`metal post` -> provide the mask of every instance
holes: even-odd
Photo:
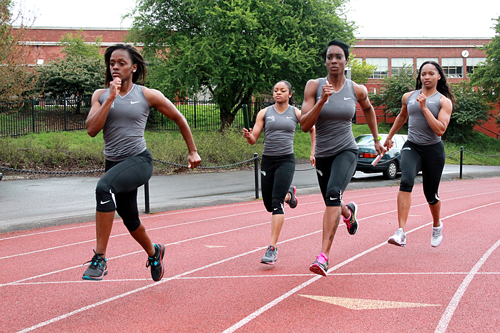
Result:
[[[460,177],[458,178],[462,179],[462,175],[463,163],[463,150],[464,150],[463,146],[461,146],[460,151]]]
[[[150,213],[150,209],[149,192],[149,182],[147,182],[144,184],[144,188],[145,204],[145,213],[148,214]]]
[[[255,179],[255,199],[259,199],[259,179],[258,181],[259,171],[258,154],[256,153],[254,153]]]
[[[66,92],[64,92],[63,96],[64,102],[63,100],[64,106],[63,108],[64,112],[64,131],[67,131],[67,101]]]
[[[33,133],[35,133],[35,113],[34,100],[32,97],[32,125]]]

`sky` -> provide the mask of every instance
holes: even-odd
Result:
[[[491,19],[500,17],[500,0],[476,0],[462,3],[455,0],[426,0],[414,1],[392,0],[346,0],[346,16],[350,21],[354,21],[358,29],[355,33],[356,38],[381,37],[441,37],[448,38],[471,37],[492,37],[496,34],[493,28],[496,22]],[[122,20],[122,16],[132,11],[135,6],[136,0],[121,0],[117,1],[101,0],[84,0],[80,2],[65,0],[14,0],[17,4],[17,8],[24,8],[23,13],[31,17],[37,15],[33,26],[56,27],[89,28],[129,28],[132,23],[132,19]]]

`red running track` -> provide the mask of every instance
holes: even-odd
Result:
[[[431,216],[420,185],[415,185],[407,230],[407,248],[397,247],[386,242],[397,228],[396,206],[397,186],[347,191],[343,199],[358,202],[360,227],[356,235],[350,236],[343,224],[339,227],[331,253],[329,276],[322,277],[313,274],[307,269],[320,251],[323,205],[320,194],[299,196],[299,205],[295,210],[288,209],[279,244],[279,259],[274,267],[260,264],[270,235],[270,218],[261,201],[167,212],[141,217],[153,241],[164,243],[167,249],[165,258],[166,272],[162,281],[154,283],[146,266],[146,255],[128,233],[120,220],[116,220],[108,250],[108,275],[100,282],[82,280],[82,263],[90,259],[95,241],[93,222],[0,234],[0,288],[2,299],[0,331],[7,332],[250,332],[498,332],[500,324],[500,228],[498,224],[500,213],[500,178],[442,182],[440,187],[444,240],[437,249],[430,246]]]

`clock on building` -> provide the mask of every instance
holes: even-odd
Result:
[[[469,51],[467,50],[463,50],[461,54],[463,56],[461,57],[467,58],[469,55]]]

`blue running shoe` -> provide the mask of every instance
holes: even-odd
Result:
[[[82,279],[87,280],[102,280],[105,275],[107,275],[107,259],[103,258],[103,254],[97,253],[93,249],[94,253],[93,258],[89,261],[85,262],[82,266],[86,264],[86,263],[90,263],[89,266],[84,273]]]
[[[155,250],[155,255],[152,257],[148,257],[147,264],[146,262],[146,267],[151,267],[151,275],[153,280],[157,282],[161,280],[164,274],[163,258],[165,252],[165,248],[163,244],[154,244]]]

